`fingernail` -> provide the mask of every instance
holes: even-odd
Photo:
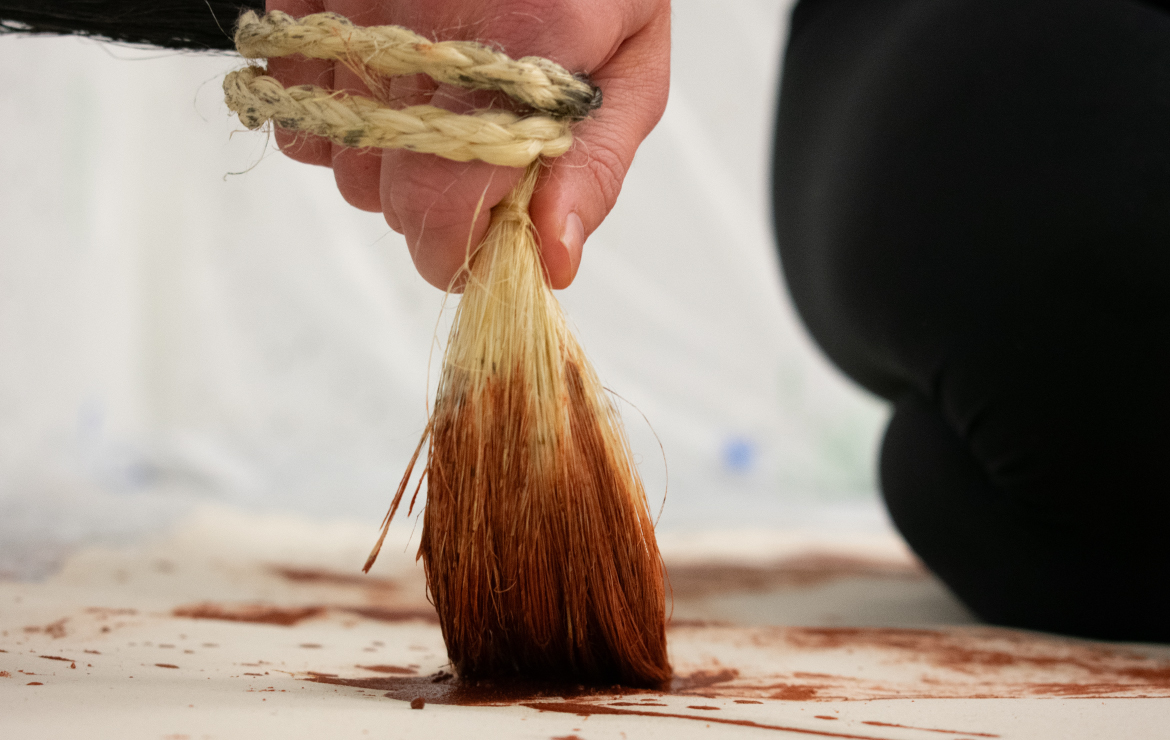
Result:
[[[583,224],[580,217],[573,211],[566,218],[561,237],[561,244],[566,250],[569,262],[570,280],[574,277],[580,263],[585,235]]]

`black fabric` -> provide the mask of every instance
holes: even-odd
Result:
[[[172,49],[234,51],[232,35],[237,18],[245,10],[263,11],[265,0],[0,0],[0,33],[32,34],[83,35],[124,43],[143,44]]]
[[[897,404],[881,457],[881,487],[897,526],[919,554],[977,614],[992,622],[1099,637],[1170,641],[1170,230],[1170,14],[1158,4],[1133,0],[805,0],[796,6],[782,80],[775,148],[775,222],[785,276],[802,319],[828,356],[859,383]]]

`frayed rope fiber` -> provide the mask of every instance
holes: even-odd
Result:
[[[465,287],[452,325],[433,413],[396,492],[365,570],[373,564],[425,447],[427,454],[413,496],[428,483],[419,551],[452,664],[463,679],[535,678],[561,682],[661,687],[672,675],[666,652],[664,572],[645,495],[617,410],[571,331],[545,278],[528,208],[545,158],[566,152],[572,144],[570,122],[598,106],[600,98],[589,85],[546,59],[514,60],[475,42],[431,42],[401,28],[360,28],[330,13],[297,19],[278,13],[242,15],[236,38],[241,53],[252,58],[298,53],[343,62],[370,76],[425,73],[442,82],[503,92],[535,112],[527,116],[496,110],[460,115],[428,106],[393,109],[374,100],[307,87],[286,89],[256,66],[234,72],[224,81],[228,104],[251,129],[270,121],[284,128],[321,135],[348,146],[398,147],[458,159],[528,167],[519,185],[493,210],[487,234],[464,265]]]

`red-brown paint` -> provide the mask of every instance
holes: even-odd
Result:
[[[608,706],[566,701],[564,702],[541,702],[521,703],[524,706],[542,711],[567,713],[583,716],[589,716],[605,714],[671,718],[748,727],[823,737],[842,738],[848,740],[889,740],[873,736],[821,731],[807,728],[766,724],[745,720],[718,718],[707,715],[694,715],[660,712],[654,712],[614,708]]]
[[[309,681],[369,690],[383,691],[385,697],[407,702],[413,706],[428,703],[465,706],[492,706],[519,705],[539,710],[587,716],[600,714],[645,716],[692,720],[851,740],[883,740],[872,736],[769,724],[737,719],[716,718],[708,714],[696,715],[654,711],[646,711],[646,707],[664,707],[668,705],[648,699],[640,702],[618,701],[604,702],[604,698],[649,692],[655,698],[663,695],[659,692],[621,687],[593,688],[581,686],[559,686],[545,682],[492,681],[461,681],[445,672],[424,676],[386,676],[359,678],[342,677],[332,674],[312,672]],[[701,672],[695,676],[684,676],[677,680],[685,686],[690,678],[700,686],[711,685],[714,678],[723,681],[734,679],[737,674],[728,672]],[[721,708],[709,705],[689,705],[689,710],[714,711]],[[983,737],[998,737],[987,733],[954,733]],[[754,700],[736,700],[736,703],[762,704]],[[821,719],[838,719],[830,716],[817,716]]]
[[[417,675],[417,671],[413,668],[390,665],[357,665],[355,667],[365,670],[380,673],[403,675]]]
[[[176,607],[171,614],[176,617],[268,624],[283,626],[293,626],[304,620],[320,616],[331,610],[352,614],[373,620],[392,623],[419,621],[438,624],[438,618],[433,608],[429,606],[409,607],[308,605],[293,607],[282,607],[260,604],[241,604],[229,605],[204,602],[199,604]]]
[[[1029,654],[1021,650],[994,649],[978,643],[989,638],[1005,642],[1011,646],[1027,648],[1045,641],[1056,644],[1059,640],[1039,638],[1033,635],[1007,630],[984,629],[952,631],[882,628],[789,628],[783,637],[792,645],[804,648],[834,649],[844,647],[872,647],[903,652],[923,662],[962,671],[1013,666],[1044,668],[1073,667],[1098,675],[1105,674],[1144,681],[1170,684],[1170,663],[1145,659],[1126,651],[1070,641],[1063,641],[1064,655]],[[1148,666],[1116,666],[1117,658],[1148,662]]]
[[[880,669],[871,677],[805,672],[740,675],[734,682],[722,681],[688,693],[714,698],[752,698],[797,701],[860,700],[895,698],[1019,698],[1045,696],[1089,698],[1170,696],[1170,661],[1147,657],[1122,647],[995,628],[952,628],[941,630],[866,628],[779,628],[731,629],[712,628],[708,637],[698,636],[700,640],[728,640],[734,645],[776,649],[783,652],[814,657],[822,653],[848,654],[864,651],[867,655],[863,661],[874,666],[911,667],[913,671],[900,670],[897,677],[882,678]],[[915,674],[929,675],[930,680],[914,679]],[[691,639],[681,634],[675,640]]]
[[[739,677],[739,671],[734,669],[721,669],[717,671],[711,670],[702,670],[686,675],[677,675],[673,677],[670,686],[671,693],[695,692],[700,689],[705,689],[720,684],[735,680]]]
[[[352,586],[390,591],[400,589],[399,583],[391,579],[354,573],[348,573],[316,568],[304,568],[278,565],[271,568],[273,572],[285,579],[295,583]]]
[[[786,701],[806,701],[816,699],[818,691],[821,687],[814,686],[780,684],[774,687],[776,690],[768,694],[768,698]]]
[[[910,561],[870,559],[837,555],[812,553],[797,556],[762,565],[751,565],[711,562],[693,563],[667,563],[667,576],[674,597],[684,599],[703,598],[724,593],[756,593],[789,588],[805,588],[847,578],[918,580],[928,577],[926,571],[917,563]]]
[[[729,627],[734,625],[729,622],[718,620],[688,619],[675,619],[673,618],[667,621],[666,626],[668,630],[674,629],[693,628],[724,627]]]
[[[41,626],[35,625],[25,626],[22,630],[26,633],[33,634],[42,632],[50,636],[51,638],[56,639],[65,637],[67,633],[64,626],[69,618],[65,617],[47,625]]]
[[[386,676],[351,678],[313,672],[307,680],[320,683],[383,691],[385,697],[409,702],[419,698],[434,704],[472,706],[516,704],[526,700],[560,698],[564,699],[597,696],[612,696],[626,690],[619,687],[604,689],[588,688],[576,685],[561,685],[545,682],[509,680],[505,681],[460,681],[447,671],[426,676]]]
[[[373,620],[394,623],[410,621],[421,621],[438,625],[439,619],[434,607],[383,607],[379,606],[365,607],[346,607],[335,607],[341,611],[358,615]]]
[[[282,607],[260,604],[223,605],[210,602],[177,607],[171,613],[175,617],[243,622],[285,626],[293,626],[304,620],[322,615],[326,609],[320,606]]]
[[[920,727],[877,721],[863,721],[862,724],[874,726],[888,727],[904,729],[910,729],[930,732],[959,735],[963,735],[994,738],[999,738],[1000,735],[988,733],[950,730]]]

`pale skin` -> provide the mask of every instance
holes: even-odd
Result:
[[[585,72],[605,96],[602,107],[574,128],[575,148],[551,163],[529,206],[550,286],[560,289],[572,284],[580,264],[585,241],[613,208],[637,148],[659,120],[667,102],[670,54],[670,0],[268,0],[267,8],[299,16],[328,10],[344,15],[361,25],[401,25],[436,40],[471,39],[492,43],[514,57],[536,55],[550,58],[573,72]],[[316,137],[295,134],[276,128],[276,141],[285,154],[301,162],[332,167],[340,194],[354,207],[383,214],[390,228],[404,235],[415,265],[422,277],[440,289],[455,288],[469,245],[477,244],[486,230],[491,210],[520,178],[522,170],[478,162],[458,163],[432,155],[393,150],[353,150]],[[269,60],[270,72],[285,85],[308,84],[365,95],[371,93],[360,77],[341,63],[288,57]],[[388,92],[395,104],[428,103],[457,111],[492,103],[492,98],[447,86],[437,86],[425,76],[391,80]]]

